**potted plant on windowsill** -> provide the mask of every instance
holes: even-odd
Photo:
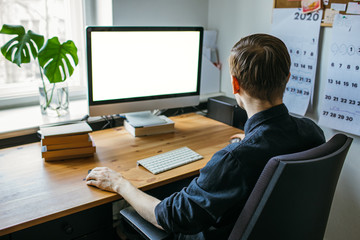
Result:
[[[16,35],[1,47],[1,52],[6,59],[21,67],[21,64],[30,63],[32,57],[38,63],[41,79],[41,85],[39,86],[40,96],[40,105],[42,114],[52,116],[50,115],[61,116],[68,114],[69,105],[68,94],[68,88],[65,80],[69,78],[74,72],[74,67],[77,66],[78,62],[77,48],[73,41],[69,40],[61,44],[58,39],[58,37],[49,38],[44,45],[44,36],[37,34],[30,30],[26,32],[23,26],[19,25],[10,25],[4,24],[0,32],[1,34]]]

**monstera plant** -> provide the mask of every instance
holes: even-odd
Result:
[[[77,67],[78,61],[77,48],[73,41],[69,40],[61,44],[56,36],[50,39],[48,39],[44,45],[44,36],[37,34],[30,30],[26,32],[23,26],[19,25],[11,25],[3,24],[0,34],[15,35],[15,37],[11,39],[1,47],[1,52],[6,59],[21,67],[21,64],[30,63],[32,58],[38,63],[40,73],[42,86],[39,87],[40,93],[40,104],[42,113],[46,114],[48,110],[56,111],[57,115],[59,116],[62,110],[68,110],[68,91],[67,86],[57,89],[57,85],[63,82],[73,74],[75,65]]]

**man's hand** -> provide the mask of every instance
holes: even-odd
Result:
[[[238,138],[242,140],[245,138],[245,134],[241,133],[233,135],[229,138],[232,139]]]
[[[110,169],[106,167],[96,167],[90,172],[86,178],[87,184],[90,185],[95,186],[101,189],[108,191],[115,192],[119,193],[119,189],[121,182],[123,178],[121,174]]]
[[[94,186],[107,191],[115,192],[121,195],[129,204],[133,206],[136,211],[144,218],[162,230],[162,227],[158,225],[155,215],[155,206],[161,202],[157,199],[139,190],[135,187],[119,173],[112,170],[106,167],[96,167],[90,172],[86,178],[87,184]]]

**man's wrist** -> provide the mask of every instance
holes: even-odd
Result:
[[[115,192],[121,195],[123,195],[126,190],[127,186],[129,183],[126,179],[122,178],[118,181],[117,181],[114,187]]]

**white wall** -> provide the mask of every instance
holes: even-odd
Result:
[[[208,28],[217,30],[219,33],[218,42],[219,54],[222,65],[222,77],[221,90],[231,97],[232,95],[230,81],[230,77],[228,69],[228,56],[232,47],[240,38],[253,33],[257,33],[261,32],[266,33],[270,33],[272,9],[273,2],[268,0],[253,0],[249,1],[241,0],[224,0],[220,1],[216,0],[209,0],[209,13]]]
[[[114,25],[131,26],[174,26],[178,25],[185,26],[189,26],[198,25],[206,27],[207,26],[208,12],[208,0],[113,0],[113,8],[114,6],[113,19]]]
[[[113,10],[114,25],[170,25],[200,25],[206,28],[218,30],[218,46],[220,59],[222,63],[221,84],[221,90],[232,97],[228,67],[228,55],[232,46],[242,37],[254,33],[270,33],[273,1],[269,0],[175,0],[113,0],[114,12]],[[336,191],[325,236],[326,240],[356,240],[360,238],[360,198],[360,137],[354,136],[354,140],[343,168]],[[319,111],[318,107],[325,85],[329,44],[332,34],[332,28],[322,28],[321,32],[318,69],[314,100],[314,110],[306,115],[316,121],[318,120]],[[323,128],[327,139],[334,135],[335,131],[327,128]]]
[[[271,27],[271,20],[273,1],[265,0],[254,0],[250,1],[240,0],[209,0],[209,18],[208,27],[219,31],[219,37],[218,42],[221,62],[223,62],[221,90],[229,96],[232,96],[228,68],[228,55],[233,44],[241,38],[249,34],[261,32],[266,33],[270,33]],[[326,240],[355,240],[360,239],[360,229],[359,225],[360,221],[360,138],[356,136],[352,136],[354,140],[346,160],[339,180],[332,207],[325,236]],[[328,51],[332,35],[332,28],[322,28],[321,33],[321,45],[319,51],[319,58],[317,80],[314,98],[314,111],[306,115],[316,121],[318,120],[320,99],[325,88]],[[337,132],[323,127],[327,140]]]

